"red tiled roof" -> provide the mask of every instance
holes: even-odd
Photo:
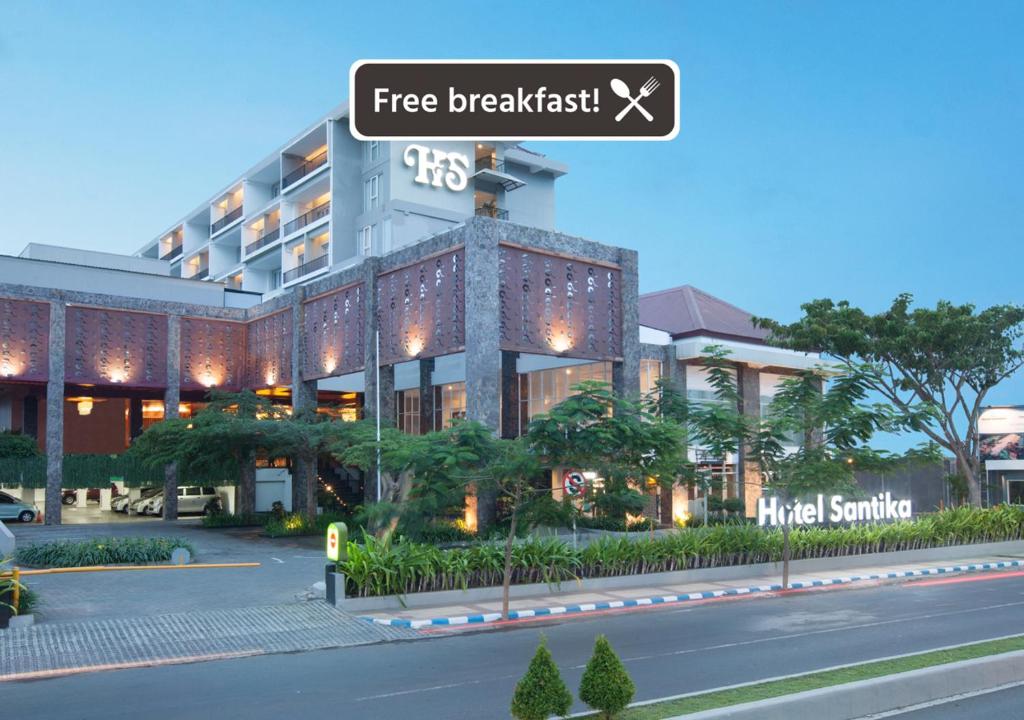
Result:
[[[763,344],[768,334],[765,330],[754,327],[751,314],[739,308],[690,285],[639,295],[639,319],[641,324],[668,332],[675,339],[689,336],[704,335]]]

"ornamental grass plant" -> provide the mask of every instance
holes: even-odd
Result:
[[[174,548],[185,548],[194,558],[196,549],[189,542],[178,538],[160,537],[112,537],[80,541],[62,541],[25,545],[16,549],[15,562],[19,565],[34,567],[79,567],[99,565],[132,564],[144,564],[170,561]]]
[[[556,538],[531,538],[514,544],[512,560],[512,584],[544,583],[554,585],[580,578],[597,578],[780,561],[782,553],[782,531],[749,525],[722,525],[681,530],[653,538],[602,537],[576,550]],[[496,586],[502,585],[503,550],[499,543],[477,542],[465,548],[446,549],[402,540],[380,540],[366,534],[362,543],[349,542],[347,560],[338,567],[347,577],[349,597],[362,597]],[[792,559],[840,557],[978,543],[1017,540],[1024,538],[1024,508],[1003,505],[987,509],[963,507],[931,514],[912,521],[844,527],[814,527],[794,529],[791,534]]]

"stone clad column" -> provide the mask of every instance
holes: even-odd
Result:
[[[757,499],[762,495],[762,480],[759,466],[750,456],[751,449],[748,443],[741,448],[739,460],[739,479],[742,486],[736,496],[744,499],[746,517],[755,517]],[[755,423],[760,420],[760,370],[746,365],[737,365],[738,387],[740,395],[740,411],[749,420]]]
[[[478,220],[466,223],[465,244],[465,323],[466,371],[465,375],[467,419],[477,421],[497,432],[501,430],[500,404],[501,380],[499,271],[498,222]],[[477,499],[477,516],[478,526],[482,531],[496,521],[496,498],[494,493],[479,493]]]
[[[676,517],[683,517],[688,510],[688,487],[677,485],[671,488],[662,488],[661,495],[661,524],[671,526]],[[686,399],[686,364],[678,359],[676,346],[671,343],[664,347],[664,355],[661,366],[664,380],[682,397]]]
[[[419,359],[419,382],[420,404],[420,434],[424,434],[433,430],[434,410],[434,397],[433,374],[435,363],[435,358]]]
[[[181,329],[180,316],[169,315],[167,319],[168,324],[167,333],[167,381],[164,396],[164,420],[178,419],[179,415],[180,386]],[[163,518],[166,522],[178,519],[178,476],[176,463],[170,463],[164,467],[164,489]]]
[[[364,418],[376,417],[377,366],[376,335],[378,327],[377,304],[377,278],[380,268],[380,259],[375,257],[369,257],[364,260],[363,265],[366,309],[365,313],[364,358]],[[380,412],[382,425],[395,425],[394,368],[391,364],[380,368]]]
[[[636,251],[622,249],[619,253],[619,264],[621,269],[622,335],[622,360],[613,364],[612,382],[614,393],[624,397],[638,397],[640,392],[640,354],[638,299],[638,255]]]
[[[291,393],[293,416],[298,417],[302,415],[315,413],[317,406],[317,380],[305,381],[302,376],[306,357],[304,310],[305,287],[295,288],[292,310],[293,316],[292,354],[291,373],[292,380]],[[294,456],[291,493],[292,512],[299,512],[309,517],[315,517],[317,504],[316,480],[318,459],[315,454],[300,452]]]
[[[61,489],[63,477],[64,433],[64,389],[65,367],[65,305],[61,299],[50,303],[49,332],[49,361],[46,397],[46,412],[45,441],[46,455],[45,524],[58,526],[61,522]]]

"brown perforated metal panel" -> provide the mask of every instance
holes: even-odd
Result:
[[[304,380],[309,380],[341,375],[357,371],[364,367],[365,299],[365,284],[359,283],[313,299],[304,304],[304,331],[305,353],[302,374]]]
[[[232,392],[242,389],[245,371],[246,343],[246,328],[243,323],[186,317],[181,319],[180,385],[183,390],[199,390],[216,389]]]
[[[246,386],[250,388],[260,388],[272,386],[285,386],[291,384],[292,328],[292,309],[288,309],[251,321],[247,328],[247,375]]]
[[[37,382],[45,382],[48,378],[49,310],[48,303],[15,300],[0,298],[0,380],[6,379]]]
[[[464,251],[460,248],[378,276],[378,318],[380,333],[380,364],[392,364],[418,358],[426,358],[457,352],[465,347],[465,296]]]
[[[113,385],[146,388],[162,388],[167,386],[167,316],[115,310],[70,306],[66,309],[65,382],[78,384]]]
[[[611,267],[503,245],[499,250],[500,276],[500,341],[502,349],[515,351],[599,360],[618,359],[622,354],[621,270]]]

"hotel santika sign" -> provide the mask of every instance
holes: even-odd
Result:
[[[417,168],[414,182],[438,188],[444,187],[453,192],[460,192],[468,186],[469,157],[462,153],[439,150],[416,144],[406,146],[403,156],[405,166]]]
[[[791,525],[813,525],[827,522],[836,523],[874,522],[910,519],[912,514],[911,501],[907,499],[894,499],[889,491],[865,500],[846,500],[840,494],[828,497],[820,494],[812,501],[797,501],[791,505],[783,506],[776,497],[762,497],[757,500],[757,518],[759,526],[780,525],[787,519]]]

